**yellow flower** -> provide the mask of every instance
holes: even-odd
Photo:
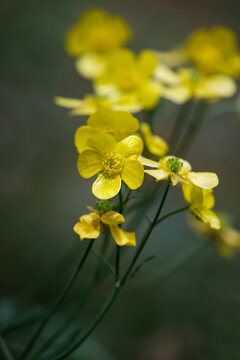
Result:
[[[79,156],[77,165],[80,175],[85,178],[89,178],[97,174],[99,174],[92,187],[92,191],[95,196],[100,199],[109,199],[117,195],[121,187],[121,179],[125,182],[128,187],[133,190],[139,188],[142,184],[144,176],[144,170],[142,164],[137,159],[142,152],[143,146],[142,140],[138,136],[134,135],[125,138],[118,143],[112,135],[105,133],[96,133],[95,135],[87,140],[88,149],[84,150]]]
[[[168,87],[165,87],[162,96],[176,103],[181,104],[187,101],[192,98],[196,99],[217,100],[221,98],[225,98],[230,97],[234,95],[237,89],[236,83],[231,77],[224,75],[205,75],[192,68],[180,68],[177,73],[172,72],[172,76],[168,81]],[[157,74],[155,74],[155,78],[162,82],[164,80]]]
[[[210,236],[214,244],[219,252],[223,257],[230,258],[237,252],[240,252],[240,231],[230,226],[226,216],[222,214],[218,214],[221,224],[221,229],[217,230],[211,228],[204,223],[202,223],[196,220],[194,222],[192,218],[190,223],[194,230],[201,234],[205,235]]]
[[[182,187],[183,195],[185,199],[190,205],[189,210],[196,218],[209,225],[212,229],[219,230],[221,226],[220,220],[216,214],[211,209],[213,208],[215,201],[214,196],[212,190],[208,190],[202,189],[194,185],[190,184],[184,184],[183,182]]]
[[[72,116],[83,115],[83,116],[88,115],[94,114],[97,110],[108,108],[106,109],[111,109],[115,111],[127,111],[133,113],[139,112],[142,108],[141,104],[137,100],[131,96],[123,96],[120,98],[108,98],[92,94],[94,95],[86,95],[83,100],[74,98],[56,97],[54,98],[54,102],[58,105],[65,108],[72,109],[69,114]]]
[[[139,128],[139,121],[128,112],[118,111],[115,112],[109,109],[103,109],[93,114],[88,118],[86,126],[82,126],[78,128],[75,134],[75,145],[79,153],[88,148],[87,140],[99,133],[108,133],[114,136],[117,141],[119,141],[125,138],[130,135],[133,135]]]
[[[149,152],[159,157],[159,158],[165,155],[168,151],[168,145],[162,138],[157,135],[152,135],[151,129],[149,125],[146,123],[142,123],[141,126],[141,131],[143,135],[144,141]]]
[[[155,56],[152,52],[147,50],[143,51],[137,57],[132,50],[125,49],[120,49],[109,56],[108,62],[104,71],[95,81],[95,92],[103,96],[108,96],[110,95],[118,97],[125,95],[131,95],[138,100],[144,109],[150,109],[155,107],[162,93],[162,87],[160,83],[152,79],[152,76],[157,65],[157,60]]]
[[[112,16],[105,11],[97,8],[86,11],[79,20],[69,31],[66,36],[65,45],[68,53],[73,56],[79,56],[88,53],[107,54],[124,45],[129,40],[131,33],[128,25],[123,18],[116,16]]]
[[[143,165],[154,167],[157,169],[151,170],[145,170],[145,172],[154,177],[157,181],[164,180],[168,179],[170,177],[173,186],[179,183],[183,183],[192,184],[206,190],[211,189],[217,186],[219,181],[217,176],[215,173],[205,172],[192,172],[190,163],[185,160],[170,155],[162,158],[157,162],[153,162],[152,160],[148,163],[147,159],[141,158],[139,160],[143,159],[146,161],[142,161]]]
[[[101,223],[103,226],[103,230],[106,230],[106,226],[109,226],[110,231],[117,245],[122,246],[128,245],[133,246],[137,245],[136,244],[135,232],[127,232],[121,229],[118,225],[125,222],[124,216],[115,211],[108,211],[104,213],[100,211],[97,211],[92,209],[90,213],[86,215],[84,215],[79,218],[79,222],[74,225],[74,231],[80,236],[80,240],[86,239],[95,239],[99,237],[101,228]]]
[[[196,67],[203,73],[211,74],[215,73],[224,74],[233,77],[238,77],[240,74],[240,53],[237,44],[237,38],[235,33],[229,28],[222,26],[218,26],[211,29],[202,28],[191,34],[186,44],[186,52],[189,58],[194,62]]]
[[[79,20],[67,33],[65,41],[65,47],[68,54],[78,58],[76,62],[76,67],[79,73],[83,76],[91,79],[97,77],[104,70],[107,61],[108,55],[124,45],[131,38],[131,32],[129,26],[124,20],[124,19],[118,16],[112,16],[102,9],[93,9],[84,13]]]

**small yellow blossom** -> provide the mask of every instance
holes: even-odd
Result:
[[[97,174],[99,174],[92,187],[92,191],[95,196],[100,199],[109,199],[117,195],[121,187],[121,180],[123,180],[129,188],[133,190],[139,188],[142,184],[144,176],[144,170],[142,164],[137,159],[139,155],[141,155],[143,148],[143,143],[139,136],[133,135],[125,138],[118,143],[112,135],[102,132],[104,133],[97,133],[86,141],[89,148],[80,153],[77,164],[80,175],[85,178],[89,178]]]
[[[210,29],[200,28],[192,34],[190,36],[186,44],[186,53],[190,59],[194,62],[195,65],[201,72],[209,74],[217,74],[215,73],[224,74],[233,77],[239,77],[240,73],[240,52],[238,48],[237,39],[236,34],[229,28],[222,26],[217,26]]]
[[[220,220],[214,211],[210,210],[214,207],[215,200],[212,190],[206,190],[198,187],[192,184],[184,184],[183,182],[182,187],[184,198],[190,205],[188,210],[199,220],[209,225],[212,229],[219,230],[221,226]]]
[[[152,78],[155,69],[157,65],[157,60],[155,56],[151,51],[145,50],[140,53],[137,57],[132,50],[125,49],[119,49],[110,56],[104,72],[95,80],[95,89],[96,93],[105,96],[109,96],[109,94],[113,94],[113,96],[120,97],[126,95],[131,95],[139,101],[144,109],[151,109],[156,106],[162,93],[162,85]]]
[[[165,155],[168,151],[168,145],[160,136],[156,135],[152,135],[151,129],[148,123],[142,123],[141,126],[141,131],[143,135],[144,141],[149,152],[159,158]]]
[[[119,98],[108,98],[92,94],[94,95],[86,95],[83,100],[79,99],[60,97],[55,97],[54,101],[58,105],[65,108],[72,109],[69,114],[72,116],[83,115],[90,115],[101,109],[111,109],[115,111],[121,110],[122,111],[128,111],[132,113],[139,112],[142,108],[141,104],[137,100],[131,96],[123,96]]]
[[[87,78],[94,78],[100,74],[104,70],[108,56],[108,55],[124,45],[131,38],[131,31],[124,19],[118,16],[112,16],[102,9],[94,9],[87,11],[80,17],[78,22],[68,31],[65,41],[65,47],[69,55],[73,56],[78,58],[76,62],[76,67],[81,75]]]
[[[128,245],[131,246],[135,246],[136,242],[135,233],[133,232],[127,232],[121,229],[118,225],[125,222],[124,216],[115,211],[110,211],[104,212],[92,209],[90,213],[86,215],[84,215],[79,218],[79,222],[74,225],[74,231],[80,236],[80,240],[86,239],[95,239],[99,237],[101,229],[101,223],[103,227],[103,231],[105,231],[107,226],[109,226],[110,231],[117,245],[122,246]]]
[[[216,230],[211,228],[207,225],[194,219],[194,222],[192,218],[190,223],[194,230],[203,235],[209,236],[212,240],[217,249],[222,256],[226,258],[231,258],[236,252],[240,252],[240,231],[234,228],[230,225],[228,220],[226,216],[222,214],[218,214],[221,224],[220,230]]]
[[[233,96],[237,90],[236,82],[230,77],[226,75],[205,75],[193,68],[180,68],[176,73],[172,72],[172,77],[167,80],[169,86],[165,86],[162,96],[176,103],[181,104],[187,101],[192,98],[197,99],[213,100],[217,100],[223,98],[227,98]],[[155,74],[155,78],[162,82],[163,78],[157,74]]]
[[[88,118],[86,126],[82,126],[78,128],[75,134],[75,145],[79,153],[88,148],[87,142],[89,138],[99,133],[108,133],[114,136],[117,141],[119,141],[127,137],[127,136],[135,134],[139,127],[139,122],[134,116],[127,112],[121,111],[117,111],[115,112],[109,109],[102,109],[93,114]]]
[[[109,53],[124,45],[129,39],[131,35],[131,32],[128,25],[123,18],[116,16],[112,16],[105,11],[97,8],[86,11],[80,18],[78,22],[71,28],[67,34],[65,43],[67,52],[73,56],[79,56],[83,54],[90,53],[108,54]]]
[[[155,167],[157,168],[153,170],[145,170],[145,172],[154,177],[157,181],[164,180],[168,179],[170,177],[173,186],[179,183],[183,183],[192,184],[206,190],[211,189],[217,186],[219,181],[217,176],[215,173],[205,172],[192,172],[190,163],[185,160],[170,155],[165,157],[154,163],[152,160],[148,163],[147,161],[141,163],[148,166]]]

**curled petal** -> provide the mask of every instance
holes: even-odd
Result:
[[[110,230],[113,237],[118,246],[124,246],[126,245],[131,246],[136,246],[136,242],[135,233],[133,232],[127,232],[121,229],[119,226],[115,225],[110,225]]]
[[[101,221],[106,224],[109,225],[117,225],[125,222],[124,216],[115,211],[109,211],[105,213],[101,216]]]
[[[187,179],[192,183],[195,185],[200,187],[204,189],[211,189],[217,186],[219,182],[217,175],[215,173],[203,172],[189,172],[187,175]]]
[[[159,163],[150,159],[144,157],[140,155],[138,158],[138,160],[142,165],[147,166],[154,168],[158,168],[159,167]]]
[[[100,172],[102,169],[102,156],[95,151],[87,149],[82,152],[79,156],[78,160],[77,165],[78,170],[81,176],[85,178],[89,178]]]
[[[94,182],[92,187],[92,191],[95,196],[100,199],[105,200],[109,199],[117,195],[120,190],[121,186],[121,180],[120,175],[118,175],[112,178],[107,177],[103,174],[99,174],[98,178]]]
[[[87,142],[89,138],[96,134],[96,130],[87,126],[81,126],[76,130],[74,140],[77,151],[80,153],[84,150],[88,148]]]
[[[92,239],[99,237],[100,231],[100,217],[98,213],[96,212],[89,213],[91,214],[81,216],[78,223],[75,224],[73,230],[79,235],[81,240],[85,238]]]
[[[195,217],[207,224],[213,229],[215,230],[219,230],[221,228],[221,224],[220,220],[216,214],[211,210],[208,210],[195,208],[194,209],[190,209],[190,210]]]

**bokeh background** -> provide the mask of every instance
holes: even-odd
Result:
[[[36,325],[36,320],[61,290],[69,273],[75,265],[85,246],[72,231],[72,226],[84,212],[87,204],[94,205],[94,199],[91,193],[91,182],[80,178],[76,168],[77,154],[73,144],[74,133],[78,126],[85,121],[81,118],[70,118],[65,110],[54,105],[53,96],[80,97],[91,90],[91,84],[76,73],[73,59],[67,56],[63,47],[63,38],[68,28],[84,10],[97,6],[121,15],[130,23],[134,34],[130,47],[137,51],[146,48],[166,50],[182,42],[191,31],[200,26],[227,25],[240,34],[239,19],[240,3],[235,0],[221,1],[154,0],[110,1],[14,0],[1,2],[1,54],[0,58],[1,80],[1,205],[0,279],[1,283],[0,323],[5,323],[15,317],[28,316],[32,320],[22,330],[16,329],[6,333],[6,340],[15,353],[20,350]],[[150,262],[129,282],[116,303],[91,338],[71,359],[92,360],[120,360],[125,359],[148,360],[238,360],[240,356],[240,258],[236,257],[230,261],[222,258],[210,247],[181,270],[163,283],[158,276],[163,265],[176,255],[198,244],[199,238],[191,230],[185,220],[186,216],[182,214],[168,220],[154,232],[143,256],[155,254],[157,258]],[[187,157],[197,171],[214,171],[219,175],[220,184],[216,191],[217,209],[230,213],[235,221],[235,226],[240,229],[239,155],[240,123],[236,115],[235,98],[212,105],[210,114]],[[112,279],[109,275],[107,280],[94,290],[84,309],[74,320],[73,326],[85,326],[96,313],[108,295]],[[78,280],[73,292],[62,311],[53,319],[43,337],[51,333],[66,317],[86,286],[96,259],[92,256]],[[169,105],[168,111],[162,114],[156,127],[166,138],[178,108]],[[171,192],[165,209],[175,209],[179,204],[180,189]],[[124,254],[126,258],[133,253],[129,248]]]

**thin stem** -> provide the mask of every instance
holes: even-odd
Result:
[[[166,199],[170,186],[171,182],[169,180],[168,182],[158,209],[154,218],[152,222],[149,226],[136,252],[134,257],[121,281],[118,281],[115,285],[114,291],[107,301],[97,317],[76,343],[69,346],[69,348],[61,354],[57,355],[50,360],[61,360],[67,357],[79,347],[89,336],[94,330],[104,317],[107,312],[111,307],[117,297],[120,290],[127,280],[136,262],[152,232],[156,224]]]
[[[157,221],[158,219],[166,199],[168,193],[170,188],[171,182],[172,181],[168,180],[167,185],[164,192],[163,196],[158,209],[152,222],[150,223],[148,228],[144,235],[142,240],[135,254],[131,263],[121,281],[121,286],[126,282],[131,272],[147,241],[157,223]]]
[[[180,136],[182,128],[183,128],[189,114],[192,106],[192,102],[190,101],[188,101],[181,106],[179,113],[177,117],[174,125],[168,142],[170,148],[172,152],[176,146]]]
[[[30,352],[33,346],[38,339],[44,328],[48,322],[54,314],[57,311],[64,301],[67,295],[71,289],[75,280],[77,277],[89,253],[94,242],[93,238],[89,243],[79,263],[71,276],[68,281],[63,291],[52,306],[49,311],[42,320],[40,324],[36,330],[28,343],[20,356],[19,360],[21,360],[25,359]]]
[[[8,347],[2,336],[0,334],[0,346],[4,355],[5,355],[6,360],[14,360],[14,359],[9,349],[8,348]]]
[[[156,224],[158,225],[160,223],[166,219],[176,214],[186,210],[190,207],[189,206],[188,204],[187,206],[183,207],[168,213],[168,214],[165,215],[159,218]]]
[[[177,152],[178,156],[185,156],[191,145],[197,134],[197,133],[201,127],[206,116],[207,110],[207,103],[203,101],[199,101],[196,105],[196,107],[189,126],[184,136]]]

